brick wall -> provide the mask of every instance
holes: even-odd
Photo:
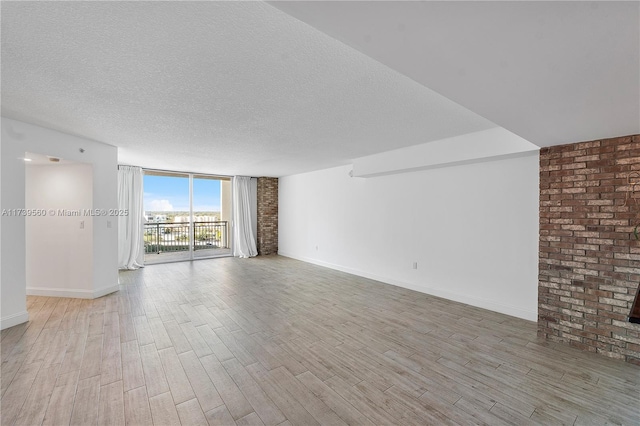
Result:
[[[634,202],[626,202],[629,174],[640,169],[640,135],[572,144],[542,149],[540,155],[540,230],[538,334],[550,340],[565,342],[582,349],[640,364],[640,324],[630,324],[627,320],[640,280],[640,241],[633,236],[633,229],[640,219],[640,184]]]
[[[277,254],[278,248],[278,178],[259,177],[257,183],[257,249],[259,255]]]

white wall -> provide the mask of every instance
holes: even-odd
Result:
[[[369,178],[349,178],[350,165],[280,178],[279,185],[279,254],[408,288],[535,321],[537,314],[538,208],[538,152],[534,151],[514,158],[504,158],[462,165]],[[413,269],[413,262],[417,262],[419,268]]]
[[[54,156],[69,160],[91,164],[93,169],[93,209],[117,209],[117,151],[115,147],[2,117],[1,158],[1,180],[0,209],[25,209],[25,164],[21,159],[26,152],[30,152]],[[21,216],[2,216],[0,277],[0,328],[5,328],[25,321],[29,318],[26,309],[26,265],[25,242],[25,218]],[[93,298],[117,290],[117,220],[111,217],[101,216],[93,219]],[[85,149],[85,153],[80,153],[79,148]]]
[[[26,278],[27,294],[38,295],[51,295],[71,297],[91,297],[93,293],[93,218],[89,216],[68,216],[57,214],[62,211],[76,212],[90,209],[93,203],[93,171],[91,165],[78,163],[47,165],[31,165],[27,162],[25,180],[25,208],[34,210],[47,211],[46,215],[25,217],[26,243]],[[50,214],[52,209],[56,214]]]

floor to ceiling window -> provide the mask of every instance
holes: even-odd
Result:
[[[231,255],[231,178],[208,175],[145,170],[144,183],[144,199],[145,221],[144,225],[145,263],[150,264]]]

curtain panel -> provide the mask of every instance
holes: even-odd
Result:
[[[144,266],[144,235],[143,184],[143,172],[140,167],[126,166],[119,166],[118,171],[118,206],[120,210],[127,210],[129,214],[118,218],[118,263],[119,269],[136,269]]]
[[[250,204],[250,185],[251,177],[235,176],[233,180],[233,210],[234,222],[233,226],[234,238],[234,256],[242,258],[255,257],[257,253],[255,233],[252,224]]]

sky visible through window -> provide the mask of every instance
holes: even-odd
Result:
[[[177,177],[146,175],[144,177],[144,210],[156,212],[189,212],[189,179],[186,177]],[[220,212],[220,191],[221,185],[219,180],[193,178],[193,193],[194,197],[193,204],[193,208],[194,212]]]

